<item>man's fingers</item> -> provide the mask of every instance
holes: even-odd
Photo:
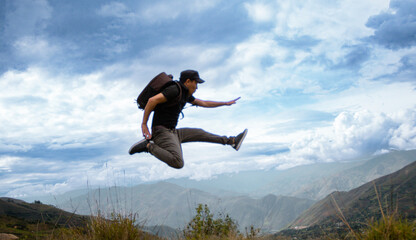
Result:
[[[242,97],[239,97],[229,102],[230,105],[235,104],[237,101],[238,100]]]
[[[150,133],[148,133],[144,132],[143,134],[143,138],[144,137],[147,139],[149,139]]]
[[[151,139],[152,135],[150,133],[146,132],[143,133],[143,137],[145,137],[147,139]]]
[[[143,123],[142,128],[142,135],[147,139],[151,139],[151,134],[147,126],[148,125],[144,125]]]

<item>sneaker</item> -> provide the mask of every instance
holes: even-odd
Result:
[[[241,145],[247,134],[248,130],[249,129],[245,129],[245,130],[234,138],[234,143],[231,145],[237,152],[241,146]]]
[[[142,140],[132,145],[128,152],[129,152],[130,155],[132,155],[136,153],[147,152],[148,152],[147,145],[149,142],[149,140],[145,139]]]

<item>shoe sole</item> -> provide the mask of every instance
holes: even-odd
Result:
[[[148,141],[145,139],[142,140],[136,143],[131,146],[128,152],[131,156],[132,155],[135,153],[132,153],[132,149],[138,145],[144,142],[144,141]]]
[[[240,148],[242,144],[242,143],[244,140],[248,132],[248,129],[245,129],[243,133],[243,135],[239,143],[236,147],[237,148],[235,148],[237,152]]]

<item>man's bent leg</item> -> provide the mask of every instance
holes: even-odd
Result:
[[[158,128],[153,131],[153,139],[154,143],[150,143],[148,149],[150,153],[160,160],[164,162],[170,166],[174,168],[181,169],[184,165],[183,156],[181,147],[179,139],[177,134],[177,130],[171,130],[163,128]]]
[[[225,145],[228,144],[232,144],[232,139],[226,136],[221,136],[217,135],[207,132],[202,129],[194,128],[182,128],[177,130],[178,132],[179,139],[181,143],[190,142],[202,142],[217,143]]]

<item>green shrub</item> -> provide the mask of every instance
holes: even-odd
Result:
[[[219,239],[239,238],[242,236],[237,229],[237,224],[227,215],[220,214],[219,218],[214,219],[207,205],[199,204],[196,210],[197,212],[195,216],[188,224],[184,232],[185,239],[189,240],[208,239],[212,239],[213,237]]]

